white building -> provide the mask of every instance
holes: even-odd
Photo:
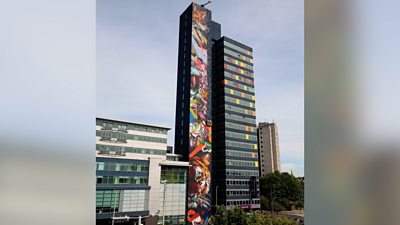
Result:
[[[96,172],[97,181],[96,188],[96,214],[97,224],[107,224],[113,215],[118,216],[128,216],[132,218],[143,217],[143,221],[150,216],[158,216],[161,221],[165,202],[165,221],[174,221],[174,224],[184,224],[185,220],[186,194],[186,186],[188,162],[176,161],[179,156],[167,152],[167,134],[170,128],[103,118],[96,118],[96,161],[97,165]],[[164,200],[164,187],[163,180],[167,180]]]

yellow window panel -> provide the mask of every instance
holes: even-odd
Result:
[[[238,65],[238,60],[235,60],[235,64]]]
[[[250,62],[253,63],[253,59],[250,59]]]
[[[249,136],[250,135],[246,134],[246,140],[249,140]]]
[[[257,144],[254,144],[254,149],[257,149]]]
[[[244,86],[244,90],[247,90],[247,86],[245,84]]]
[[[259,167],[258,162],[255,162],[255,167]]]
[[[255,100],[255,96],[250,97],[253,99],[251,100]]]
[[[236,76],[236,80],[239,80],[239,76],[237,74]]]
[[[253,107],[253,103],[250,103],[250,107]]]
[[[240,104],[240,100],[238,99],[236,99],[236,103],[239,104]]]
[[[244,74],[244,71],[242,70],[240,70],[241,74]]]
[[[230,94],[234,94],[234,90],[232,89],[230,89]]]

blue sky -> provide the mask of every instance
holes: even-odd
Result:
[[[127,120],[171,127],[168,144],[173,145],[176,89],[178,42],[179,16],[192,1],[118,0],[97,0],[97,79],[96,83],[97,95],[97,115],[118,119]],[[254,67],[257,117],[258,122],[274,120],[278,124],[280,142],[282,171],[292,171],[299,176],[304,175],[304,44],[304,15],[303,0],[276,0],[246,1],[232,0],[230,1],[214,1],[206,7],[212,11],[212,19],[222,25],[222,34],[252,47],[254,52]]]

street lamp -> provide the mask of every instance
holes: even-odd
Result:
[[[216,196],[216,206],[218,206],[218,184],[216,187],[216,194],[215,192]]]
[[[160,182],[164,185],[163,190],[163,220],[162,225],[165,225],[165,206],[166,190],[166,186],[167,180],[164,180]]]
[[[112,225],[114,225],[115,211],[116,205],[116,201],[117,197],[116,199],[117,190],[113,190],[115,191],[114,194],[114,205],[113,214],[112,221]]]

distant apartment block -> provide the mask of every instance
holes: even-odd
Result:
[[[280,151],[279,146],[278,129],[275,122],[271,123],[259,123],[258,129],[259,155],[260,171],[260,175],[263,176],[267,174],[272,173],[276,171],[281,171],[280,164]]]

